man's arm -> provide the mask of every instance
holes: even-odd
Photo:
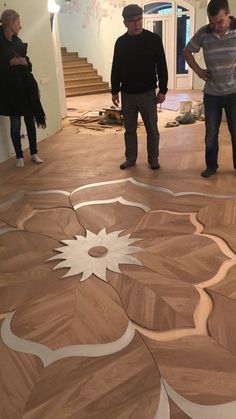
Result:
[[[167,88],[168,78],[168,73],[166,59],[164,50],[163,45],[161,39],[160,40],[158,45],[157,58],[157,63],[156,63],[158,79],[159,92],[157,94],[157,103],[162,103],[165,101],[165,97],[168,90]]]
[[[192,52],[191,52],[185,47],[183,51],[183,54],[185,59],[189,66],[198,76],[200,78],[205,81],[206,81],[209,76],[209,75],[206,69],[202,69],[197,63],[194,57]]]
[[[111,75],[111,85],[112,101],[115,106],[118,106],[119,104],[119,94],[121,81],[120,76],[120,72],[121,70],[119,64],[119,49],[118,42],[116,41],[113,58],[112,68]]]

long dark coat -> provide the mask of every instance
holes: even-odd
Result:
[[[37,124],[40,125],[45,126],[45,116],[39,97],[39,92],[37,83],[32,74],[32,65],[29,59],[26,55],[27,51],[27,44],[23,43],[17,35],[13,36],[11,42],[6,38],[2,26],[0,26],[0,115],[13,116],[20,116],[32,113],[35,117]],[[28,66],[20,65],[15,65],[11,66],[9,62],[14,57],[25,57],[28,63]]]

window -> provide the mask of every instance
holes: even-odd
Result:
[[[156,2],[158,3],[153,3],[145,5],[144,8],[144,13],[147,14],[171,14],[172,12],[172,3],[166,2]]]

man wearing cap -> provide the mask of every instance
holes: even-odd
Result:
[[[118,38],[115,45],[111,76],[111,86],[112,100],[115,106],[119,106],[119,92],[121,91],[122,110],[124,119],[125,129],[125,155],[126,159],[120,166],[121,169],[126,169],[135,165],[138,153],[137,132],[138,113],[139,111],[144,123],[147,135],[147,149],[148,161],[150,168],[154,170],[160,168],[158,159],[159,155],[159,133],[157,125],[157,103],[163,103],[167,92],[168,75],[165,55],[161,39],[158,35],[147,30],[143,29],[143,11],[141,7],[136,4],[132,4],[125,7],[122,14],[127,31],[125,34]],[[158,91],[156,94],[157,82],[158,80]]]

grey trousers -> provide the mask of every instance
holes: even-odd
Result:
[[[159,153],[159,133],[157,125],[157,102],[155,89],[147,92],[139,94],[130,94],[122,92],[121,94],[122,104],[122,110],[124,119],[125,131],[124,137],[125,139],[125,155],[126,159],[132,162],[136,161],[138,153],[137,128],[138,118],[138,112],[140,112],[147,134],[147,150],[148,162],[150,163],[158,159]]]

